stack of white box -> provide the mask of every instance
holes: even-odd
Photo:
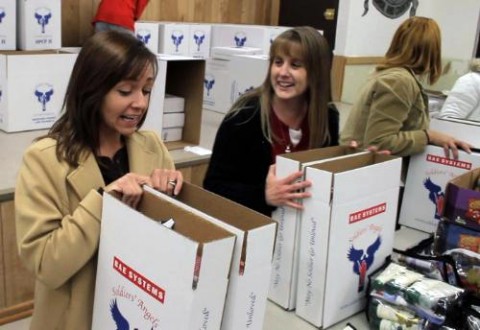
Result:
[[[162,137],[163,141],[167,142],[178,141],[182,139],[183,129],[185,121],[185,100],[184,98],[168,94],[165,94],[164,105],[163,109],[162,132]]]

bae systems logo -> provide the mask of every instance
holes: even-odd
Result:
[[[52,18],[52,14],[49,8],[43,7],[35,10],[34,15],[34,16],[37,22],[41,27],[41,33],[45,35],[45,28],[49,23],[50,19]]]

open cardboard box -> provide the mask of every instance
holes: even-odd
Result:
[[[301,215],[298,273],[298,286],[296,308],[296,314],[316,326],[326,328],[364,309],[367,284],[367,276],[384,263],[387,256],[391,254],[393,246],[402,160],[398,157],[368,153],[363,153],[335,159],[305,167],[305,178],[312,182],[312,186],[306,189],[312,196],[303,201],[304,210]]]
[[[167,142],[166,145],[169,150],[180,149],[186,146],[198,145],[200,141],[201,124],[203,93],[203,81],[205,73],[205,60],[188,57],[168,55],[158,55],[158,62],[159,69],[153,88],[148,112],[142,129],[146,129],[156,131],[159,136],[162,136],[163,117],[165,94],[171,94],[185,99],[185,122],[181,141]]]
[[[100,245],[99,250],[92,329],[114,329],[116,324],[115,319],[126,318],[131,328],[146,329],[220,329],[226,295],[235,237],[232,233],[145,190],[138,210],[132,209],[110,194],[104,193]],[[173,231],[160,223],[171,218],[176,221]]]
[[[480,122],[459,118],[449,117],[444,118],[432,118],[430,122],[430,128],[435,130],[440,131],[453,136],[458,139],[466,142],[471,144],[475,149],[480,149]]]
[[[273,259],[273,264],[270,284],[269,299],[286,309],[290,310],[295,308],[298,264],[298,239],[300,224],[301,211],[285,206],[280,206],[272,214],[272,218],[278,223],[277,236]],[[306,166],[337,157],[343,157],[363,151],[345,146],[336,146],[334,147],[321,148],[280,155],[276,157],[276,174],[278,178],[285,177],[297,171],[301,170]]]
[[[480,177],[480,168],[476,168],[454,178],[447,183],[445,199],[445,206],[443,214],[444,217],[452,221],[463,224],[473,229],[480,230],[480,191],[474,188],[480,188],[477,184]]]
[[[476,152],[469,154],[460,150],[458,159],[449,158],[445,157],[443,148],[430,145],[421,153],[410,157],[399,221],[400,224],[429,233],[435,232],[439,223],[445,199],[445,191],[448,181],[470,170],[480,166],[480,153]]]
[[[222,324],[222,330],[237,329],[263,329],[264,320],[271,269],[271,265],[276,229],[276,224],[272,219],[250,209],[220,196],[205,190],[198,186],[184,182],[182,189],[179,195],[174,198],[158,192],[150,188],[145,188],[164,199],[217,225],[236,235],[236,241],[234,249],[230,273],[230,278]]]

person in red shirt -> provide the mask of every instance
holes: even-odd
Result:
[[[112,30],[124,31],[132,33],[134,32],[134,22],[139,19],[148,3],[149,0],[124,0],[120,1],[116,0],[102,0],[99,5],[95,16],[92,22],[94,24],[96,33],[97,32]]]

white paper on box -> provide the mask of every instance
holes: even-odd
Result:
[[[185,228],[172,230],[165,227],[143,214],[127,206],[108,194],[104,194],[100,246],[99,250],[92,329],[104,329],[115,328],[114,317],[120,315],[128,321],[131,328],[146,329],[158,328],[173,329],[192,329],[209,328],[216,329],[220,327],[228,279],[228,275],[235,237],[223,230],[194,215],[190,215],[171,204],[159,199],[145,191],[142,203],[148,203],[146,213],[168,220],[175,213],[176,228]],[[201,261],[196,290],[192,288],[198,251],[201,251]],[[209,237],[201,237],[200,231],[212,233],[212,229],[216,233]],[[195,226],[197,232],[188,231],[188,226]]]
[[[430,122],[430,129],[446,133],[455,137],[456,139],[464,141],[470,144],[475,148],[480,149],[480,122],[456,118],[448,117],[446,118],[432,118]]]
[[[159,197],[167,200],[235,234],[236,239],[230,272],[230,279],[222,324],[222,330],[256,329],[261,330],[263,326],[271,268],[271,261],[275,236],[276,224],[269,218],[238,204],[188,183],[184,183],[181,193],[175,199],[166,195],[155,192]],[[146,190],[152,191],[151,187]]]
[[[61,110],[67,86],[77,54],[58,54],[54,53],[36,54],[25,52],[19,52],[10,54],[0,54],[0,129],[9,132],[43,129],[48,128],[55,122]]]
[[[23,0],[18,2],[18,14],[17,31],[18,45],[19,49],[24,50],[57,49],[61,48],[61,33],[62,29],[61,10],[61,0]]]
[[[289,207],[283,206],[279,206],[272,214],[272,219],[278,223],[277,234],[274,253],[269,293],[269,299],[288,310],[295,308],[297,287],[298,261],[298,250],[301,212]],[[285,177],[297,171],[301,170],[304,164],[312,164],[358,152],[358,150],[342,146],[333,147],[310,150],[277,156],[276,161],[276,173],[277,177]]]
[[[376,157],[371,154],[356,154],[339,159],[328,161],[306,168],[305,178],[313,182],[308,191],[313,195],[304,201],[304,209],[301,218],[296,314],[318,327],[327,327],[365,308],[365,296],[367,284],[367,275],[384,263],[385,259],[392,251],[398,200],[401,165],[401,158],[392,158],[385,161],[378,162],[367,159]],[[383,179],[371,181],[374,175]],[[350,161],[352,165],[344,165]]]
[[[16,21],[17,23],[16,14],[17,16],[16,7],[16,1],[12,0],[4,0],[0,2],[0,50],[16,50],[17,34]]]
[[[411,156],[408,169],[403,196],[399,221],[400,224],[404,225],[430,233],[435,232],[439,221],[444,203],[446,185],[449,180],[470,170],[480,166],[480,153],[474,152],[470,154],[463,151],[459,150],[459,158],[456,160],[445,157],[443,148],[435,146],[428,145],[423,153],[418,154]]]

